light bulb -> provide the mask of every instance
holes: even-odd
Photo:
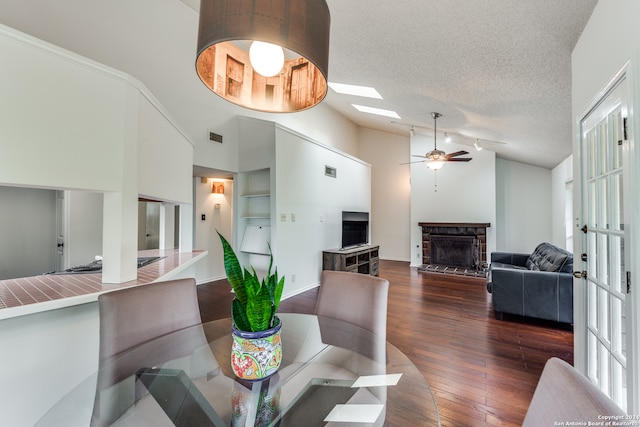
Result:
[[[272,77],[278,74],[284,65],[284,52],[281,46],[259,41],[253,41],[250,47],[249,53],[251,65],[257,73],[265,77]]]
[[[436,170],[440,169],[443,165],[444,163],[443,161],[435,160],[427,163],[427,167],[432,170]]]

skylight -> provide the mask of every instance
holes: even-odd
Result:
[[[358,105],[356,104],[352,104],[357,110],[363,112],[378,115],[394,118],[398,119],[402,118],[394,111],[388,110]]]
[[[370,87],[353,85],[337,83],[333,82],[329,82],[328,85],[337,93],[378,99],[382,99],[382,97],[375,88]]]

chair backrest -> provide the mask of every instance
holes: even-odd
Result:
[[[387,308],[387,301],[389,284],[388,280],[374,276],[362,274],[339,271],[323,270],[321,282],[315,310],[315,314],[340,320],[353,324],[365,329],[386,340]]]
[[[100,322],[100,345],[99,354],[102,361],[132,347],[166,334],[201,323],[195,279],[191,278],[181,279],[159,282],[108,292],[100,295],[98,299]]]
[[[625,415],[623,411],[591,382],[572,366],[559,358],[551,358],[546,363],[522,425],[524,427],[552,426],[567,421],[586,422],[603,422],[604,416]]]
[[[188,355],[196,348],[207,343],[202,328],[190,328],[201,324],[195,279],[187,278],[154,283],[116,290],[102,294],[98,298],[100,323],[99,350],[99,367],[92,421],[92,426],[108,425],[122,415],[135,401],[133,376],[137,370],[144,367],[161,366],[164,362]],[[186,333],[174,338],[171,333],[187,329]],[[127,351],[150,342],[151,345],[145,346],[144,350]]]

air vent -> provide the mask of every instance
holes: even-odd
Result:
[[[223,136],[212,132],[210,132],[209,135],[209,139],[216,142],[221,143],[223,142]]]
[[[336,168],[325,165],[325,175],[330,177],[335,178],[337,177],[337,170]]]

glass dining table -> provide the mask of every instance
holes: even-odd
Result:
[[[364,329],[338,320],[307,314],[280,313],[283,360],[278,372],[267,379],[249,382],[236,378],[231,369],[231,319],[222,319],[178,331],[139,345],[115,357],[61,398],[38,422],[36,426],[240,426],[247,427],[292,426],[296,427],[335,426],[440,426],[440,419],[437,405],[428,383],[412,362],[392,344]]]

